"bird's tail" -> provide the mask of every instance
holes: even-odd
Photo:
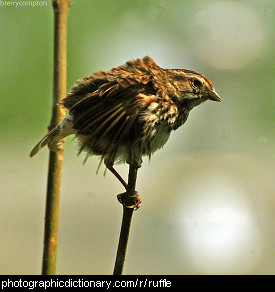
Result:
[[[60,131],[60,125],[58,125],[58,126],[54,128],[41,139],[32,150],[30,154],[30,157],[32,157],[38,153],[44,146],[49,145],[50,148],[54,148],[52,147],[50,147],[53,141],[57,139],[54,138],[60,136],[58,135]],[[56,144],[55,142],[54,144]],[[59,139],[58,140],[59,142]]]
[[[47,145],[50,149],[54,149],[56,148],[59,141],[64,138],[71,134],[75,133],[75,131],[72,127],[72,121],[70,120],[70,116],[68,115],[59,125],[54,128],[41,139],[32,150],[30,153],[30,157],[32,157],[38,153],[43,147]]]

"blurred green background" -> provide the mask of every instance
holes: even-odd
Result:
[[[73,0],[69,12],[68,37],[68,91],[76,80],[100,70],[108,70],[124,63],[128,60],[149,55],[163,68],[185,68],[203,73],[211,80],[222,99],[222,103],[208,102],[193,110],[186,124],[173,134],[165,148],[153,155],[150,163],[145,159],[138,175],[137,188],[143,200],[142,206],[134,214],[124,274],[274,274],[274,67],[274,0],[225,1],[215,0],[196,1],[178,0],[173,1],[117,0]],[[31,160],[28,155],[32,147],[46,133],[51,112],[53,49],[53,12],[50,0],[44,6],[6,7],[2,2],[0,8],[0,128],[1,134],[0,175],[0,244],[0,274],[40,274],[41,270],[48,150],[44,150]],[[77,146],[73,138],[67,140],[63,169],[58,246],[57,274],[112,274],[123,210],[115,197],[124,189],[109,172],[104,178],[104,168],[96,175],[99,158],[93,157],[83,166],[84,156],[76,157]],[[120,165],[116,168],[126,178],[128,170],[127,165]]]

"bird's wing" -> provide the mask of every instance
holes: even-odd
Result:
[[[70,110],[75,104],[84,98],[88,95],[94,92],[103,84],[108,82],[107,73],[102,71],[100,71],[95,73],[91,76],[83,78],[77,81],[64,99],[62,99],[61,103],[65,108]]]
[[[90,143],[96,143],[102,145],[99,140],[104,139],[106,142],[103,151],[103,156],[107,153],[114,152],[113,145],[124,145],[136,141],[142,130],[142,125],[140,117],[146,106],[142,101],[145,94],[149,94],[152,85],[140,83],[132,78],[125,78],[121,76],[116,77],[103,84],[95,91],[87,95],[74,104],[70,109],[70,113],[73,117],[73,128],[76,129],[78,135],[90,135],[90,138],[80,148],[80,153],[88,144],[90,149],[97,148]]]

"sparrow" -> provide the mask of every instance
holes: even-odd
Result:
[[[125,64],[107,71],[98,71],[88,77],[84,77],[76,82],[65,98],[59,104],[67,109],[68,113],[61,123],[46,134],[31,151],[30,156],[34,156],[40,149],[47,145],[54,152],[61,140],[70,135],[75,135],[79,143],[79,153],[86,152],[86,158],[92,155],[99,156],[106,166],[118,179],[127,190],[127,184],[112,166],[117,163],[124,163],[141,165],[143,155],[149,157],[166,144],[172,131],[176,130],[185,123],[191,110],[195,107],[208,100],[215,101],[221,101],[210,80],[201,74],[190,70],[182,69],[164,69],[157,65],[150,56],[129,61]]]

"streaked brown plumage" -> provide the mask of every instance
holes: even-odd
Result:
[[[50,149],[54,149],[59,141],[69,135],[75,134],[80,144],[80,152],[84,151],[89,155],[99,155],[109,169],[113,172],[113,163],[120,162],[134,163],[141,160],[142,156],[146,155],[150,157],[155,151],[163,147],[169,138],[171,132],[184,124],[191,109],[207,100],[221,101],[214,89],[210,80],[197,72],[181,69],[163,69],[156,64],[153,59],[147,56],[142,59],[133,60],[108,72],[99,71],[90,76],[77,81],[68,94],[61,103],[69,112],[61,124],[48,133],[34,148],[30,155],[35,155],[43,146],[48,145]]]

